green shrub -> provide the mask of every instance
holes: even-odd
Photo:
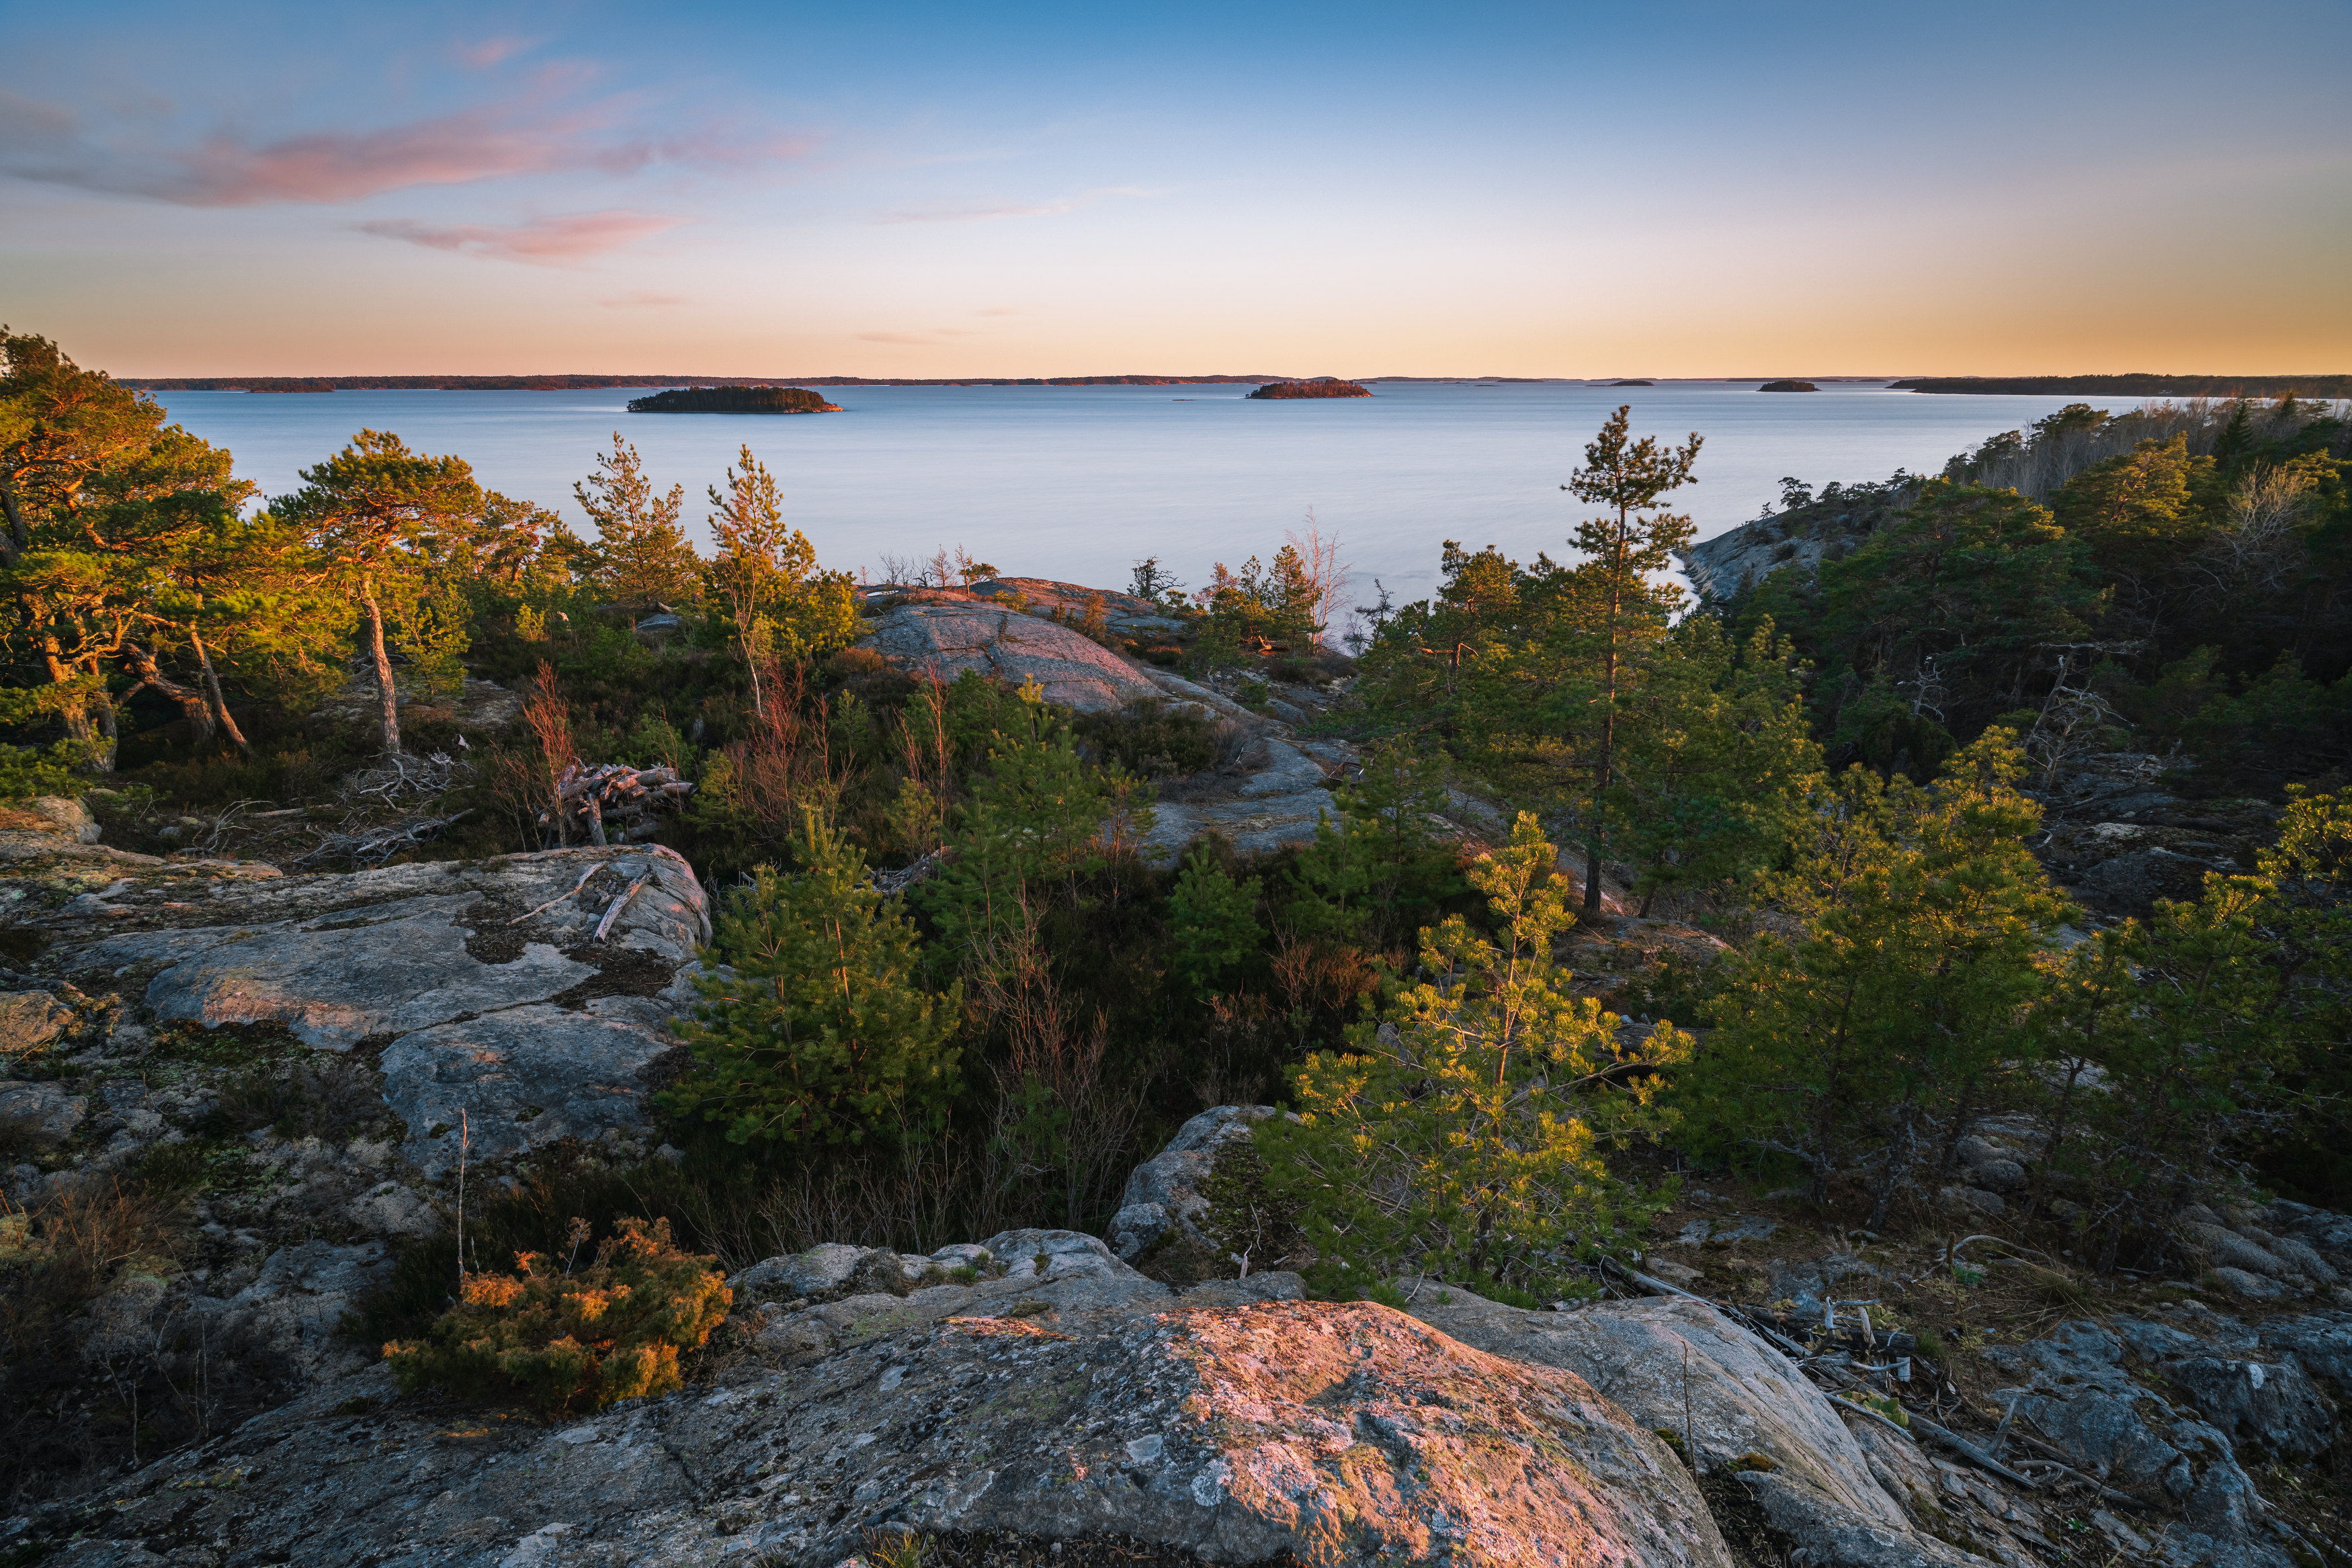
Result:
[[[0,800],[23,800],[39,797],[78,795],[86,781],[77,777],[75,770],[88,760],[89,747],[85,743],[64,739],[46,747],[0,745]]]
[[[703,1001],[678,1030],[698,1065],[664,1096],[665,1104],[680,1115],[725,1124],[736,1143],[859,1144],[870,1137],[919,1139],[936,1129],[960,1083],[959,1051],[950,1043],[959,1024],[961,991],[934,995],[917,985],[918,939],[897,899],[887,899],[866,876],[863,858],[809,812],[798,852],[802,873],[781,876],[772,865],[760,868],[751,885],[730,893],[718,915],[713,944],[702,956],[709,973],[695,981]]]
[[[1136,777],[1155,779],[1187,776],[1208,768],[1217,760],[1216,728],[1198,713],[1171,711],[1155,699],[1146,698],[1116,714],[1081,716],[1073,726],[1080,738],[1096,749],[1103,764],[1116,764]]]
[[[516,1274],[474,1274],[463,1281],[460,1301],[434,1322],[422,1341],[387,1343],[383,1351],[405,1392],[429,1385],[470,1396],[518,1394],[541,1411],[593,1410],[618,1400],[658,1394],[680,1387],[679,1352],[701,1346],[724,1319],[732,1299],[713,1258],[688,1255],[673,1248],[668,1222],[618,1221],[618,1234],[597,1246],[593,1265],[574,1274],[556,1272],[535,1253],[518,1254]],[[586,1223],[575,1220],[575,1235],[585,1240]]]

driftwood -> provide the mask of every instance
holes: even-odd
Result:
[[[509,921],[509,925],[520,924],[555,906],[578,894],[593,876],[609,868],[601,862],[588,868],[571,890]]]
[[[614,896],[604,914],[595,932],[593,940],[602,943],[631,899],[652,880],[648,874],[635,879],[625,890]]]
[[[380,864],[398,852],[425,841],[444,829],[471,814],[470,809],[442,816],[425,816],[380,826],[327,833],[314,848],[288,863],[301,866],[326,861],[351,861],[371,865]]]
[[[576,763],[566,768],[555,781],[554,806],[540,814],[540,823],[555,826],[559,839],[568,841],[572,826],[583,825],[592,841],[599,847],[609,845],[613,830],[624,840],[649,836],[653,830],[652,815],[658,810],[677,803],[695,788],[666,765],[639,768],[622,764],[586,766]]]
[[[886,894],[896,894],[929,877],[940,866],[942,852],[935,851],[919,858],[906,867],[889,871],[877,871],[870,873],[870,880],[876,888]]]

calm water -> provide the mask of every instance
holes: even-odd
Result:
[[[1242,387],[844,388],[826,392],[845,412],[814,416],[629,415],[630,390],[468,392],[374,391],[284,395],[177,392],[158,394],[178,422],[235,453],[237,472],[277,495],[363,426],[394,431],[425,451],[462,455],[487,486],[582,517],[571,491],[617,428],[639,447],[657,485],[685,484],[688,518],[705,544],[705,495],[745,441],[776,476],[791,513],[830,567],[875,568],[885,552],[905,557],[959,543],[1007,572],[1123,587],[1134,560],[1151,555],[1197,586],[1215,561],[1269,556],[1312,507],[1326,532],[1339,535],[1361,600],[1378,576],[1402,603],[1430,591],[1443,539],[1559,559],[1580,509],[1560,488],[1609,411],[1630,402],[1635,433],[1706,436],[1696,485],[1676,497],[1706,538],[1755,516],[1786,474],[1813,484],[1881,479],[1898,467],[1933,473],[1953,453],[2060,408],[2063,397],[1930,396],[1825,382],[1816,394],[1763,394],[1746,384],[1697,382],[1632,389],[1575,384],[1381,383],[1371,399],[1249,402]]]

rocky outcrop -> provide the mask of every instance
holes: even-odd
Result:
[[[1034,680],[1049,701],[1084,712],[1111,712],[1156,693],[1153,685],[1118,655],[1073,630],[1049,621],[980,602],[899,602],[876,617],[863,642],[908,672],[950,681],[968,669],[1016,686]]]
[[[59,1542],[59,1563],[158,1563],[193,1548],[231,1561],[690,1564],[761,1561],[823,1568],[882,1530],[1008,1531],[1075,1542],[1115,1536],[1236,1563],[1278,1555],[1318,1564],[1452,1563],[1727,1568],[1731,1560],[1686,1471],[1662,1442],[1571,1373],[1486,1354],[1385,1307],[1236,1298],[1242,1281],[1182,1297],[1146,1280],[1003,1281],[890,1297],[828,1348],[781,1355],[747,1349],[712,1387],[555,1425],[457,1420],[394,1398],[383,1368],[332,1381],[227,1436],[146,1469],[79,1506],[12,1522],[0,1548]],[[913,1304],[944,1292],[961,1311]]]
[[[629,1019],[599,1015],[600,1001],[591,1001],[585,1013],[542,1004],[519,1007],[404,1034],[384,1049],[380,1062],[386,1103],[409,1129],[402,1153],[432,1180],[456,1166],[464,1138],[471,1160],[509,1158],[567,1137],[593,1141],[649,1126],[654,1069],[677,1049],[675,1040]]]
[[[205,1025],[280,1023],[311,1048],[344,1051],[370,1038],[397,1035],[587,991],[660,992],[709,935],[707,901],[689,866],[672,852],[657,849],[562,850],[478,862],[428,862],[353,873],[184,885],[175,880],[125,879],[94,904],[72,904],[57,913],[62,940],[44,962],[69,974],[98,974],[118,987],[131,977],[154,1021]]]
[[[65,1141],[86,1117],[88,1097],[70,1093],[53,1082],[0,1082],[0,1134],[9,1141],[51,1147]]]
[[[0,993],[0,1056],[34,1052],[55,1040],[76,1021],[76,1012],[47,990],[31,989]]]
[[[1718,1473],[1736,1470],[1781,1532],[1809,1547],[1818,1563],[1862,1565],[1878,1562],[1961,1565],[1968,1556],[1918,1531],[1831,1401],[1779,1353],[1701,1302],[1671,1299],[1613,1303],[1567,1312],[1523,1312],[1431,1282],[1403,1282],[1412,1292],[1411,1312],[1450,1335],[1501,1357],[1571,1371],[1647,1427],[1683,1435],[1703,1467]]]
[[[96,843],[103,834],[100,826],[80,800],[62,797],[38,797],[26,800],[0,803],[0,833],[58,839],[79,843]]]
[[[1191,621],[1171,614],[1165,604],[1138,595],[1048,580],[1021,577],[998,577],[971,582],[967,591],[976,598],[1004,603],[1030,614],[1078,624],[1098,608],[1108,631],[1129,639],[1163,641],[1189,630]]]
[[[1249,1145],[1256,1123],[1281,1113],[1274,1106],[1217,1106],[1189,1118],[1160,1153],[1130,1172],[1111,1230],[1110,1243],[1121,1259],[1132,1262],[1165,1239],[1182,1238],[1205,1249],[1213,1245],[1197,1222],[1212,1203],[1202,1190],[1223,1154]]]
[[[2182,1565],[2208,1561],[2241,1568],[2284,1568],[2292,1559],[2279,1536],[2264,1527],[2265,1510],[2235,1451],[2242,1435],[2253,1435],[2278,1452],[2308,1452],[2329,1430],[2298,1364],[2230,1355],[2253,1350],[2258,1339],[2231,1320],[2193,1309],[2178,1309],[2172,1323],[2119,1318],[2113,1331],[2089,1322],[2066,1322],[2052,1334],[2018,1346],[1988,1348],[1984,1357],[2015,1380],[1991,1396],[2003,1409],[2012,1408],[2085,1471],[2110,1486],[2168,1496],[2181,1511],[2179,1523],[2163,1533],[2162,1558]],[[2179,1407],[2158,1389],[2168,1386],[2199,1400],[2194,1414]],[[2126,1345],[2157,1375],[2143,1381],[2126,1362]]]

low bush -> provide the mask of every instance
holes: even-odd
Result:
[[[1081,716],[1074,726],[1080,739],[1094,749],[1104,765],[1116,764],[1133,776],[1153,779],[1183,777],[1214,766],[1220,758],[1217,727],[1195,712],[1171,710],[1154,699],[1146,698],[1116,714]]]
[[[673,1247],[668,1222],[623,1218],[616,1235],[599,1244],[590,1268],[560,1273],[539,1253],[519,1253],[515,1274],[478,1273],[464,1280],[460,1301],[435,1322],[421,1341],[387,1343],[383,1352],[405,1391],[431,1385],[470,1396],[516,1394],[548,1414],[600,1407],[623,1399],[659,1394],[680,1387],[679,1352],[700,1347],[724,1319],[732,1299],[713,1258],[686,1254]],[[588,1237],[586,1223],[574,1222],[574,1249]]]

